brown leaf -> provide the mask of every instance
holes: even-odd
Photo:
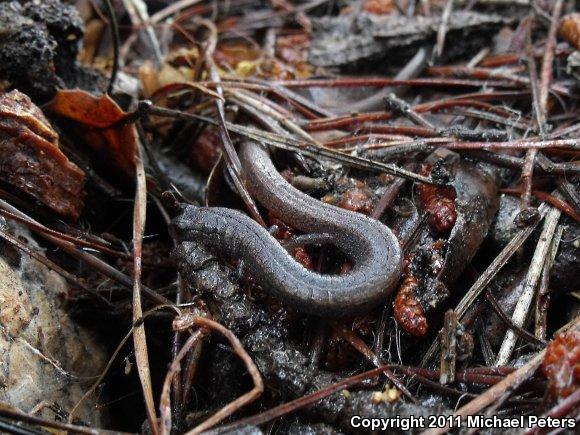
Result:
[[[52,128],[40,109],[23,93],[15,90],[0,96],[0,178],[10,184],[31,195],[58,213],[76,220],[82,212],[84,196],[84,172],[68,159],[59,148],[57,134]]]
[[[60,90],[46,108],[58,115],[76,122],[79,128],[79,132],[91,148],[98,153],[101,160],[112,162],[116,167],[128,176],[132,177],[135,172],[135,159],[137,144],[137,134],[134,125],[129,123],[121,123],[128,115],[107,95],[96,97],[82,90]]]

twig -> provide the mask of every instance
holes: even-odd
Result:
[[[454,382],[455,378],[455,369],[457,353],[456,353],[458,321],[457,316],[454,310],[448,310],[445,314],[444,325],[443,329],[439,337],[441,344],[440,374],[439,383],[443,385]]]
[[[553,239],[559,218],[561,214],[560,210],[553,208],[547,213],[541,235],[535,250],[526,278],[522,295],[520,297],[512,315],[512,322],[516,325],[521,327],[525,320],[531,303],[534,296],[536,287],[545,263],[548,251]],[[506,365],[509,361],[516,344],[517,337],[513,330],[509,329],[500,348],[496,362],[496,366]]]
[[[435,126],[421,115],[414,110],[407,102],[398,97],[394,94],[389,94],[386,98],[386,109],[392,112],[406,117],[413,122],[420,126],[436,131]]]
[[[554,6],[542,64],[540,82],[539,87],[537,84],[537,76],[534,59],[529,57],[528,62],[528,66],[530,74],[530,83],[532,86],[532,94],[534,98],[534,107],[537,119],[538,129],[542,138],[545,138],[548,129],[546,124],[548,108],[548,98],[552,77],[553,62],[556,42],[556,36],[563,4],[563,0],[556,0]],[[526,154],[521,176],[522,184],[522,212],[530,207],[529,206],[532,188],[532,180],[534,164],[538,151],[538,148],[531,148]]]
[[[519,384],[531,377],[543,361],[545,349],[537,354],[534,358],[519,369],[509,375],[504,379],[453,413],[454,416],[464,416],[476,414],[485,407],[491,404],[504,394],[504,392],[514,384]],[[439,428],[425,431],[420,435],[435,435],[447,433],[447,426]]]
[[[111,29],[113,48],[113,64],[112,68],[109,82],[107,90],[107,95],[112,95],[114,85],[116,80],[117,74],[119,67],[119,55],[120,39],[119,32],[118,23],[115,11],[112,5],[111,0],[105,0],[105,4],[110,22],[109,25]]]
[[[580,223],[580,214],[575,211],[573,207],[558,197],[539,190],[532,190],[531,194],[541,201],[547,202],[554,207],[558,209],[570,217]],[[500,192],[512,195],[513,194],[520,194],[522,190],[521,188],[507,188],[503,189],[500,189]]]
[[[570,175],[580,174],[580,164],[572,162],[568,163],[555,163],[541,154],[538,155],[535,163],[534,170],[545,174]],[[518,169],[522,169],[524,161],[518,157],[505,154],[501,154],[483,150],[471,150],[466,152],[475,158],[493,163],[501,166]]]
[[[553,238],[544,266],[540,280],[538,294],[536,301],[535,320],[535,336],[541,340],[546,340],[546,333],[547,311],[549,304],[550,297],[549,290],[550,273],[555,260],[561,239],[564,227],[562,225],[558,225]]]
[[[206,63],[209,75],[216,84],[216,92],[222,98],[214,100],[217,109],[218,119],[217,123],[222,146],[224,153],[227,169],[236,188],[243,200],[246,207],[254,219],[263,226],[266,225],[258,210],[256,205],[246,187],[246,181],[241,168],[241,163],[237,155],[229,134],[225,118],[225,109],[223,100],[224,96],[223,89],[220,82],[221,80],[212,56],[215,48],[216,41],[210,41],[211,46],[206,49]],[[214,25],[204,20],[204,23],[212,30],[213,38],[217,40],[217,31]]]
[[[172,427],[172,418],[170,394],[171,386],[175,378],[179,379],[181,363],[182,360],[196,343],[204,337],[204,329],[198,329],[191,334],[182,347],[172,362],[167,372],[163,385],[159,403],[160,409],[160,415],[159,430],[161,435],[167,435],[171,433]]]
[[[532,186],[533,171],[538,150],[536,147],[531,147],[526,151],[520,179],[522,184],[521,201],[521,211],[519,216],[525,216],[522,214],[530,209],[530,205]],[[545,131],[546,114],[539,102],[539,88],[536,68],[534,59],[527,58],[527,64],[530,77],[530,82],[534,103],[533,105],[537,120],[538,128],[543,138]],[[527,225],[530,221],[526,221],[522,219],[515,219],[522,224]]]
[[[391,87],[384,87],[384,88],[364,99],[355,102],[345,107],[336,107],[336,113],[349,113],[362,112],[372,110],[378,110],[382,106],[385,97],[392,93],[401,94],[406,89],[402,88],[394,89]],[[395,77],[398,80],[403,80],[413,78],[419,75],[425,66],[427,59],[427,49],[422,46],[416,53],[410,61],[399,71]]]
[[[323,145],[315,139],[309,134],[287,117],[275,110],[263,104],[258,100],[249,95],[246,94],[239,91],[231,91],[231,94],[235,96],[239,100],[251,106],[276,120],[292,132],[302,139],[321,147]]]
[[[174,321],[174,329],[183,330],[190,328],[192,326],[197,326],[204,329],[217,331],[227,339],[238,357],[243,361],[254,383],[252,390],[239,397],[225,406],[211,417],[185,434],[192,435],[202,433],[215,425],[242,407],[258,398],[264,390],[264,385],[259,370],[238,339],[231,331],[215,321],[199,316],[195,315],[193,316],[185,316]]]

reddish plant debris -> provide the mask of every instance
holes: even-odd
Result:
[[[331,194],[325,195],[322,199],[322,201],[345,209],[366,214],[370,214],[373,210],[374,206],[373,201],[373,193],[365,184],[359,181],[355,181],[352,187],[348,187],[339,194]],[[345,186],[346,183],[352,184],[347,180],[340,180],[338,187],[342,190]]]
[[[107,95],[96,97],[84,91],[78,90],[60,90],[46,108],[60,116],[72,120],[78,125],[79,131],[89,147],[98,153],[99,158],[103,161],[112,163],[126,175],[132,177],[135,171],[135,159],[137,147],[137,133],[133,124],[123,122],[128,115]]]
[[[280,60],[293,69],[293,74],[294,78],[306,78],[312,75],[314,68],[308,61],[308,51],[310,44],[310,36],[305,33],[295,34],[297,35],[282,36],[277,39],[276,50],[276,55]]]
[[[280,173],[283,178],[289,183],[292,184],[292,181],[295,175],[295,173],[287,168]]]
[[[233,72],[242,77],[256,77],[277,80],[288,80],[300,78],[306,78],[312,75],[314,68],[308,61],[308,50],[310,42],[308,33],[277,37],[274,56],[265,56],[255,45],[242,41],[227,41],[219,44],[215,53],[215,60],[218,66],[226,72]]]
[[[340,270],[340,274],[345,274],[351,271],[353,267],[352,263],[348,261],[344,261],[341,266]]]
[[[312,270],[314,269],[314,264],[312,258],[305,248],[301,246],[297,247],[293,251],[294,258],[306,268]]]
[[[407,276],[399,288],[393,304],[394,316],[399,325],[407,332],[412,335],[418,337],[425,335],[428,329],[427,320],[425,316],[424,311],[416,295],[419,286],[416,278],[412,276]]]
[[[229,41],[226,43],[222,43],[218,45],[214,56],[215,61],[217,65],[225,70],[236,70],[237,73],[246,72],[242,70],[245,68],[244,63],[251,63],[252,65],[259,60],[260,54],[259,49],[247,42],[239,41],[233,42]]]
[[[278,228],[278,232],[275,237],[279,240],[284,241],[292,239],[295,235],[295,230],[284,222],[269,212],[268,219],[271,225],[276,225]],[[293,249],[293,254],[294,258],[306,268],[312,270],[314,269],[314,263],[311,256],[303,246],[299,246]]]
[[[389,14],[396,9],[396,5],[394,0],[368,0],[363,3],[362,9],[369,13],[379,15],[384,15]]]
[[[559,34],[561,38],[565,40],[575,48],[580,51],[580,13],[572,13],[562,18],[559,30]]]
[[[195,166],[206,174],[209,174],[219,159],[221,152],[220,140],[216,129],[212,128],[208,128],[199,136],[193,146],[190,154],[190,158]]]
[[[449,187],[442,187],[424,184],[418,184],[416,188],[417,193],[423,208],[429,215],[428,222],[431,229],[439,233],[444,233],[449,231],[454,227],[457,217],[457,213],[455,203],[456,194],[453,188]],[[428,175],[430,169],[428,165],[424,165],[421,170],[422,175]]]
[[[555,339],[548,345],[542,368],[544,374],[548,379],[548,389],[553,396],[561,399],[569,396],[577,390],[580,386],[580,330],[573,330],[556,335]]]
[[[331,331],[326,349],[324,353],[324,365],[325,369],[335,371],[341,371],[350,369],[360,361],[360,350],[355,349],[352,344],[348,339],[348,335],[366,343],[372,342],[374,331],[376,327],[376,316],[370,314],[366,314],[352,318],[344,319],[337,321]],[[343,333],[339,331],[344,324]]]
[[[41,111],[25,94],[15,90],[0,96],[0,149],[2,154],[0,160],[0,178],[10,184],[31,195],[58,213],[76,220],[81,214],[84,203],[84,172],[68,159],[59,148],[59,137]]]

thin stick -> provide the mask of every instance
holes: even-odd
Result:
[[[554,207],[557,208],[570,217],[580,223],[580,214],[576,212],[574,208],[566,202],[558,197],[542,191],[536,190],[532,190],[532,195],[536,197],[539,200],[548,203]],[[507,188],[505,189],[499,189],[500,193],[504,193],[512,195],[521,193],[521,188]]]
[[[534,106],[541,138],[544,138],[546,134],[546,122],[548,110],[548,98],[552,77],[553,62],[556,43],[556,36],[563,4],[563,0],[556,0],[553,9],[549,32],[547,38],[544,56],[542,62],[541,75],[539,87],[537,84],[537,77],[534,59],[529,57],[528,62],[528,66],[530,74],[530,83],[532,86],[532,94],[534,98]],[[538,148],[531,148],[526,154],[521,176],[523,188],[521,201],[522,205],[522,210],[526,210],[529,206],[532,188],[532,182],[534,163],[538,152]]]
[[[486,298],[501,321],[505,324],[507,328],[513,329],[518,336],[526,341],[535,345],[545,346],[546,345],[545,341],[535,336],[517,325],[516,326],[513,322],[503,310],[499,303],[495,298],[489,289],[486,289]]]
[[[548,251],[554,237],[555,232],[561,213],[559,209],[553,208],[548,213],[545,220],[541,235],[537,245],[527,274],[523,292],[518,301],[512,315],[512,322],[519,327],[523,325],[528,313],[529,308],[534,297],[536,287],[545,263]],[[517,337],[513,330],[509,329],[500,348],[495,365],[500,366],[506,365],[509,361],[516,344]]]
[[[560,243],[564,227],[560,224],[557,228],[548,253],[541,276],[536,304],[535,317],[535,336],[541,340],[546,340],[546,335],[547,311],[549,304],[550,297],[549,292],[550,291],[549,287],[550,275]]]
[[[457,315],[454,310],[450,309],[445,313],[443,329],[439,336],[440,343],[442,348],[440,362],[440,374],[439,383],[443,385],[455,382],[455,371],[457,354],[456,350],[457,342],[457,333],[459,325]]]
[[[485,407],[493,403],[500,398],[509,387],[514,384],[519,384],[533,375],[536,370],[541,364],[544,357],[545,349],[536,355],[533,359],[519,369],[505,377],[504,379],[453,413],[454,416],[465,416],[475,414]],[[448,429],[446,426],[440,428],[428,430],[421,433],[421,435],[437,435],[446,433]]]
[[[251,390],[229,403],[209,418],[202,423],[186,433],[186,435],[192,435],[199,434],[212,427],[242,407],[258,398],[264,390],[263,380],[257,367],[242,345],[237,337],[231,331],[220,324],[207,318],[199,316],[193,316],[188,318],[177,319],[174,322],[174,329],[184,330],[192,326],[197,326],[205,329],[217,331],[229,341],[235,353],[244,363],[248,372],[253,380],[254,386]]]
[[[522,185],[521,200],[521,204],[520,208],[523,213],[530,208],[530,204],[532,187],[533,171],[538,150],[537,148],[531,147],[526,151],[520,179]],[[535,63],[534,59],[527,58],[527,64],[530,77],[530,83],[534,102],[533,107],[536,115],[538,128],[543,137],[545,130],[545,113],[540,106],[539,99],[539,88]]]
[[[159,403],[160,409],[160,415],[159,430],[161,435],[167,435],[171,433],[172,425],[171,399],[170,398],[171,385],[175,377],[178,379],[181,369],[181,362],[190,350],[204,335],[204,329],[199,329],[194,331],[184,344],[172,362],[167,372],[163,385]]]

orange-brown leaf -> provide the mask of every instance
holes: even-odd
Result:
[[[62,90],[57,92],[55,99],[46,107],[57,115],[71,120],[78,124],[80,133],[90,147],[97,152],[102,161],[111,161],[117,168],[129,176],[133,176],[135,171],[135,157],[137,146],[137,134],[134,125],[121,122],[128,116],[111,98],[106,95],[96,97],[82,90]]]

